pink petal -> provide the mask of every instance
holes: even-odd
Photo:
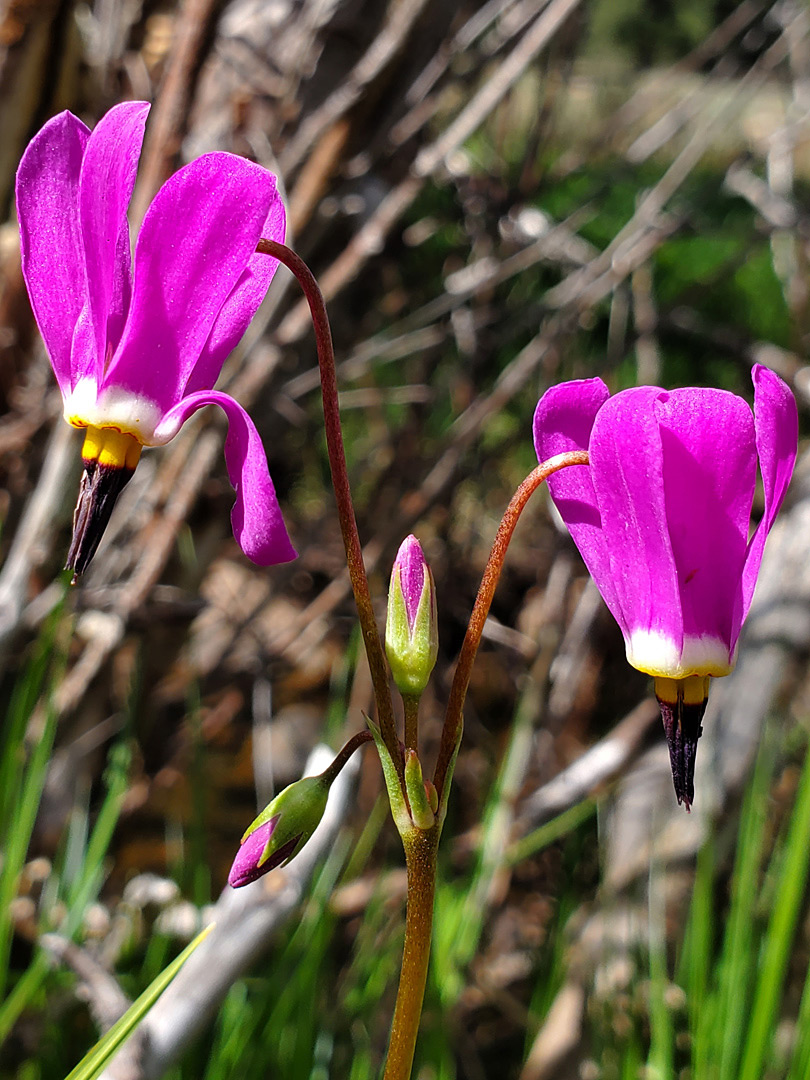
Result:
[[[118,344],[129,307],[131,288],[131,259],[127,211],[135,181],[149,104],[144,102],[126,102],[109,110],[94,129],[88,141],[82,165],[79,195],[81,224],[87,274],[89,301],[88,317],[92,354],[73,352],[74,382],[87,374],[100,381],[106,358]]]
[[[265,255],[254,253],[236,285],[220,310],[202,353],[188,380],[185,390],[186,394],[213,387],[228,356],[238,344],[265,296],[278,265],[278,260]],[[260,236],[283,243],[285,236],[286,220],[285,209],[280,197],[276,193]]]
[[[248,884],[256,880],[273,867],[264,864],[260,869],[258,864],[265,847],[275,829],[279,819],[279,814],[268,821],[264,823],[247,836],[239,848],[229,873],[228,882],[231,887],[238,888]]]
[[[553,474],[548,481],[549,491],[601,594],[626,635],[627,625],[614,586],[609,555],[602,531],[602,524],[593,484],[592,469],[588,466],[572,466]],[[560,453],[588,449],[595,417],[609,397],[609,390],[600,378],[563,383],[552,387],[540,399],[534,417],[534,442],[540,463]]]
[[[757,451],[763,483],[765,507],[763,516],[749,544],[743,574],[743,597],[742,620],[746,617],[751,603],[767,537],[782,503],[793,472],[797,454],[798,436],[798,418],[796,402],[788,386],[774,372],[757,363],[752,370],[754,385],[754,419]]]
[[[394,562],[393,573],[400,572],[400,585],[404,599],[409,628],[412,635],[418,611],[419,605],[425,586],[425,577],[426,561],[420,544],[415,536],[409,535],[400,545]]]
[[[261,167],[228,153],[213,153],[197,159],[174,174],[158,192],[145,217],[136,247],[133,296],[130,313],[119,348],[105,377],[105,385],[121,387],[156,402],[164,411],[178,402],[209,337],[224,303],[238,284],[252,256],[276,194],[275,177]]]
[[[602,537],[609,556],[612,599],[605,593],[601,579],[593,577],[628,639],[638,632],[652,634],[669,643],[671,653],[679,653],[683,643],[683,627],[676,567],[669,535],[664,492],[664,458],[655,406],[664,391],[654,386],[627,390],[608,400],[597,414],[590,439],[591,474],[602,523]]]
[[[87,286],[79,218],[79,182],[82,159],[89,136],[89,129],[67,110],[51,119],[36,135],[26,149],[17,171],[16,188],[17,211],[20,227],[22,269],[35,317],[64,397],[72,390],[70,360],[74,329],[87,299]]]
[[[219,405],[228,416],[229,428],[224,450],[229,477],[236,493],[236,500],[231,517],[234,535],[244,553],[258,565],[273,565],[293,560],[297,554],[289,539],[269,473],[263,445],[252,421],[244,409],[232,397],[217,391],[200,391],[185,398],[164,416],[156,432],[158,441],[170,438],[197,409],[209,404]]]
[[[742,578],[751,508],[756,479],[756,461],[753,418],[748,404],[736,395],[720,390],[691,388],[659,393],[653,409],[660,426],[666,518],[675,566],[685,638],[710,638],[723,643],[732,652],[742,613]]]

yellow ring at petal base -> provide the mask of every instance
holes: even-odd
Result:
[[[104,467],[134,471],[138,463],[143,446],[133,435],[122,432],[114,428],[100,428],[88,425],[82,450],[82,458],[86,465],[94,461]]]
[[[680,701],[687,705],[701,705],[708,699],[710,676],[693,675],[677,679],[658,676],[654,677],[654,686],[657,699],[661,702],[674,706]]]

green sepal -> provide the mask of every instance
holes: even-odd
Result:
[[[274,818],[278,820],[258,861],[260,867],[278,851],[296,837],[298,842],[283,863],[290,861],[310,839],[321,819],[326,808],[330,783],[321,776],[302,778],[281,791],[256,818],[247,829],[242,839],[242,844],[257,828]]]
[[[366,723],[372,735],[379,755],[389,799],[393,819],[401,836],[405,836],[413,831],[414,827],[402,789],[396,767],[384,742],[379,728],[369,717],[365,716]]]
[[[435,825],[435,814],[430,804],[424,781],[421,765],[415,750],[409,749],[406,754],[404,775],[407,795],[410,806],[410,815],[414,825],[418,828],[427,831]]]
[[[458,734],[452,756],[448,764],[444,779],[436,817],[440,827],[442,827],[446,818],[449,795],[463,732],[463,725],[460,725]]]

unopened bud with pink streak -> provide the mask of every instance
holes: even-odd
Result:
[[[231,887],[240,887],[248,884],[273,869],[290,861],[310,839],[325,811],[329,789],[333,777],[328,770],[325,774],[300,779],[280,792],[249,826],[245,833],[228,877]]]
[[[394,563],[389,591],[385,641],[386,650],[394,679],[402,694],[414,696],[421,694],[427,684],[436,661],[438,648],[436,594],[432,575],[418,540],[411,534],[401,544]]]

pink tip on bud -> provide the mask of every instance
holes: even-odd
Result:
[[[426,561],[420,544],[415,536],[409,535],[401,544],[394,562],[393,573],[399,572],[402,592],[410,631],[413,632],[420,601],[425,584]]]
[[[240,887],[254,881],[272,868],[269,864],[273,860],[269,860],[259,867],[261,856],[278,822],[278,816],[267,821],[252,832],[245,838],[238,851],[229,874],[228,883],[233,887]]]
[[[385,640],[386,651],[394,680],[402,694],[419,696],[425,688],[436,660],[438,647],[436,597],[433,578],[418,540],[411,534],[401,544],[393,566],[389,590]]]

